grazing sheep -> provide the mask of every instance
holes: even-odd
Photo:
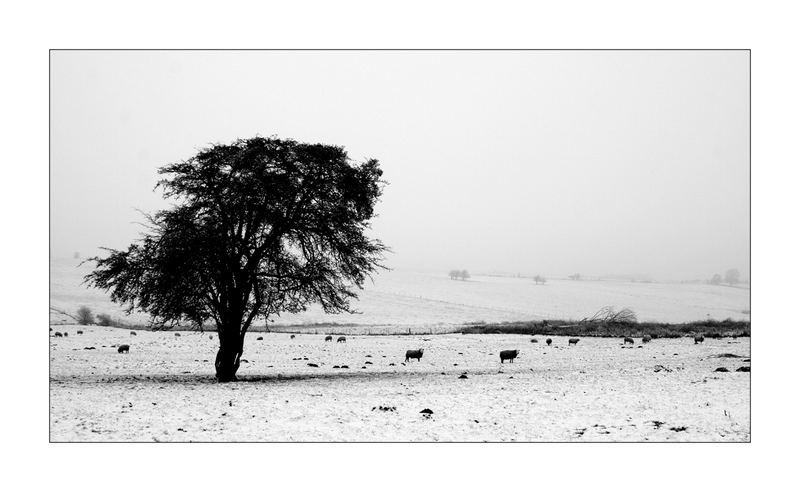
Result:
[[[295,337],[295,336],[293,333],[290,337],[290,339],[294,339]]]
[[[629,337],[625,337],[624,340],[624,344],[629,344],[627,343],[633,344],[635,343],[633,339],[634,338]]]
[[[649,335],[644,335],[642,338],[642,343],[649,343],[652,339],[653,338]]]
[[[534,339],[531,339],[531,343],[538,343],[538,340],[536,338],[532,338]]]
[[[118,346],[118,353],[128,353],[130,348],[129,345],[125,344]]]
[[[137,336],[137,333],[135,331],[131,331],[130,334],[132,336]]]
[[[63,335],[64,337],[68,337],[68,332],[64,332]]]
[[[552,339],[551,338],[547,338],[546,341],[546,343],[549,347],[552,343]]]
[[[77,333],[79,335],[83,335],[84,332],[80,330],[78,330]]]
[[[331,335],[327,335],[329,336],[326,336],[324,340],[326,341],[324,342],[328,342],[333,340],[333,337]]]
[[[417,359],[418,363],[423,355],[424,349],[419,349],[417,350],[407,350],[406,355],[405,362],[407,362],[411,359]]]
[[[576,344],[580,341],[579,340],[578,338],[570,338],[568,341],[568,345],[578,345]]]
[[[174,336],[179,337],[182,335],[179,333],[175,333]]]
[[[694,343],[696,344],[705,342],[704,341],[704,336],[702,335],[695,335],[694,338]]]
[[[518,356],[519,352],[518,350],[504,350],[500,352],[500,359],[502,364],[506,360],[511,360],[512,364],[514,359]]]
[[[337,338],[337,343],[342,343],[346,342],[346,337],[342,336],[341,336]]]
[[[58,332],[55,332],[54,335],[54,337],[63,337],[62,333]]]
[[[51,332],[54,330],[51,328],[49,328],[49,331]]]
[[[263,337],[262,336],[258,336],[256,340],[258,341],[263,340]]]

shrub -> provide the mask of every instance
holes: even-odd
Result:
[[[112,320],[110,315],[106,314],[98,314],[97,317],[97,321],[100,326],[113,326]]]
[[[82,325],[89,325],[94,323],[94,317],[91,311],[91,309],[85,306],[81,306],[77,311],[77,321]]]

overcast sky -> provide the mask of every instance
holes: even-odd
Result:
[[[531,52],[74,52],[51,52],[51,255],[60,257],[97,254],[99,245],[124,249],[142,230],[136,210],[154,211],[166,205],[154,189],[157,167],[191,157],[199,148],[262,134],[344,146],[354,160],[378,158],[388,183],[371,232],[394,250],[386,263],[395,268],[446,271],[455,267],[480,272],[562,275],[645,274],[657,279],[697,279],[734,267],[749,277],[749,54],[744,51],[712,52]]]

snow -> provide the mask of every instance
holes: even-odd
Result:
[[[294,315],[286,314],[273,321],[279,325],[334,323],[359,325],[345,330],[354,333],[405,333],[407,328],[414,332],[447,332],[466,323],[520,321],[547,319],[580,319],[590,316],[604,306],[627,307],[634,310],[640,321],[679,322],[728,318],[749,320],[750,292],[747,288],[708,285],[703,283],[652,283],[606,280],[577,280],[549,279],[545,285],[536,285],[532,279],[473,275],[468,281],[452,280],[446,274],[405,271],[383,271],[359,293],[360,299],[353,304],[360,314],[329,315],[313,305],[308,311]],[[51,259],[51,307],[73,314],[82,304],[90,307],[94,313],[105,313],[129,323],[147,323],[148,317],[140,312],[127,318],[118,305],[112,304],[104,292],[81,285],[83,275],[91,271],[91,264],[78,265],[78,260]],[[69,318],[51,311],[51,323],[70,322]]]
[[[53,331],[69,332],[68,338],[50,338],[50,436],[52,441],[516,441],[750,441],[750,373],[735,372],[750,355],[750,338],[708,340],[696,346],[690,338],[657,339],[646,345],[623,348],[622,339],[582,338],[577,346],[567,347],[566,338],[555,337],[552,348],[519,335],[348,336],[346,343],[324,342],[321,335],[268,333],[248,334],[239,383],[217,384],[213,376],[213,362],[217,346],[216,334],[148,332],[99,327],[53,326]],[[520,356],[512,363],[499,364],[499,350],[520,349]],[[403,364],[406,349],[425,348],[423,359]],[[130,354],[118,354],[115,345],[130,344]],[[717,358],[722,353],[734,353],[742,358]],[[427,407],[434,413],[428,418],[418,412]],[[727,367],[731,373],[713,372],[718,367]],[[349,369],[333,369],[333,365],[349,365]],[[374,408],[395,407],[394,412]]]

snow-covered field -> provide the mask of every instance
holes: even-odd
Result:
[[[749,320],[749,289],[696,283],[650,283],[604,280],[575,281],[562,279],[550,279],[545,285],[537,285],[528,278],[474,276],[468,281],[450,280],[446,273],[427,273],[403,271],[385,271],[376,276],[374,283],[368,283],[354,306],[361,314],[328,315],[313,307],[303,314],[281,316],[276,321],[278,325],[325,323],[356,324],[356,327],[342,327],[340,331],[381,333],[404,332],[406,327],[415,332],[444,331],[465,323],[478,322],[526,321],[544,319],[580,319],[592,315],[604,306],[627,307],[636,311],[639,321],[682,322],[711,318],[720,320],[728,318]],[[126,319],[120,307],[111,303],[105,293],[81,285],[82,277],[92,270],[89,264],[78,267],[79,260],[51,259],[51,307],[73,314],[82,304],[90,307],[94,313],[105,313],[129,323],[147,323],[147,315],[135,314]],[[51,311],[51,323],[66,322],[70,319]]]
[[[239,383],[217,384],[212,376],[217,336],[204,333],[139,332],[135,337],[127,330],[100,327],[56,326],[52,329],[70,333],[67,338],[50,338],[50,435],[52,441],[574,441],[750,441],[750,373],[734,371],[750,364],[750,338],[708,340],[695,346],[690,338],[658,339],[641,347],[624,348],[620,339],[585,338],[570,348],[564,338],[554,337],[553,347],[531,342],[527,335],[348,336],[346,343],[326,343],[320,335],[266,333],[248,334]],[[498,351],[517,348],[522,351],[516,362],[500,365]],[[406,349],[425,348],[423,359],[403,364]],[[130,354],[119,354],[113,345],[130,344]],[[418,412],[426,408],[434,412],[428,419]],[[731,372],[714,372],[717,367],[725,367]],[[742,357],[715,357],[727,353]]]

